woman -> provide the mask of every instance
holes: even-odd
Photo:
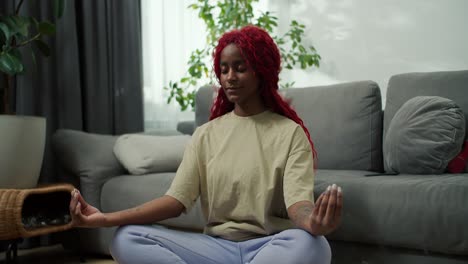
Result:
[[[117,230],[111,248],[111,252],[117,263],[330,263],[331,255],[328,243],[323,236],[335,230],[341,221],[342,198],[341,188],[333,185],[320,195],[315,204],[313,199],[314,163],[315,151],[308,131],[296,113],[278,94],[278,77],[280,70],[280,53],[272,38],[262,29],[251,26],[225,33],[220,39],[214,53],[214,70],[221,87],[211,111],[211,121],[197,129],[185,151],[183,160],[170,188],[164,196],[128,210],[104,214],[85,202],[77,190],[73,191],[70,209],[74,225],[83,227],[124,226]],[[203,234],[171,230],[163,227],[143,225],[178,216],[192,207],[199,197],[207,223]]]

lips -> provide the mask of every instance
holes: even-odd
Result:
[[[237,92],[239,89],[238,87],[234,88],[235,87],[229,87],[225,89],[226,93],[230,94],[237,93]]]

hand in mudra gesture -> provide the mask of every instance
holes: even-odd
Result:
[[[102,225],[104,218],[103,214],[96,208],[87,203],[76,188],[71,193],[71,199],[69,207],[70,214],[72,218],[72,225],[76,227],[97,227]]]
[[[342,216],[343,199],[342,194],[341,188],[334,184],[328,187],[327,190],[320,195],[316,202],[313,210],[309,217],[310,228],[315,235],[326,235],[332,232],[337,229],[341,222]]]

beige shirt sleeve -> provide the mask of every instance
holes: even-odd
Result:
[[[186,212],[189,211],[194,204],[200,193],[200,179],[198,157],[196,149],[197,145],[198,133],[195,132],[190,142],[185,149],[183,159],[178,169],[175,177],[169,189],[165,194],[176,199],[181,202],[184,206]]]
[[[286,208],[288,208],[295,203],[303,200],[314,202],[313,192],[314,186],[314,176],[315,176],[313,160],[313,156],[310,144],[306,135],[302,127],[298,126],[292,137],[291,147],[286,164],[283,179],[283,188]]]

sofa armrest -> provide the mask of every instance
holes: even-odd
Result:
[[[177,131],[181,132],[182,134],[191,135],[192,135],[195,129],[195,121],[180,121],[182,122],[178,122],[177,127]]]
[[[101,209],[100,200],[102,186],[109,178],[120,175],[125,174],[126,170],[117,159],[113,152],[113,148],[118,136],[96,134],[64,129],[59,129],[54,134],[52,138],[52,145],[54,154],[59,164],[59,166],[79,179],[81,192],[89,204]]]

